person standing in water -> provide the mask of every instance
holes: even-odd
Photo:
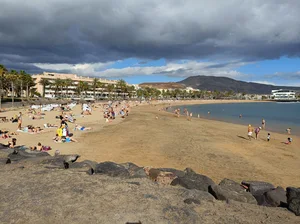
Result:
[[[287,128],[286,130],[288,135],[292,134],[291,133],[291,128]]]
[[[262,120],[262,129],[265,129],[266,122],[264,118]]]

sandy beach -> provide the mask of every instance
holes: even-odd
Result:
[[[181,169],[189,167],[200,173],[211,177],[216,183],[225,178],[229,178],[239,182],[243,180],[263,180],[283,187],[292,186],[300,186],[300,166],[299,162],[300,154],[299,150],[300,140],[298,136],[293,136],[293,143],[289,145],[282,144],[288,136],[272,132],[272,138],[271,142],[266,142],[267,131],[262,130],[258,140],[248,141],[247,136],[247,127],[223,122],[194,118],[190,122],[184,117],[177,118],[172,114],[161,110],[165,105],[153,103],[152,105],[141,105],[132,107],[129,116],[123,119],[118,116],[112,123],[106,123],[103,117],[103,108],[94,108],[92,115],[81,117],[80,112],[80,105],[75,108],[74,112],[77,124],[93,127],[92,131],[73,131],[75,124],[69,123],[70,129],[79,143],[56,143],[51,139],[55,136],[56,128],[48,128],[45,133],[35,134],[21,133],[17,134],[17,145],[33,146],[40,142],[44,145],[51,146],[52,150],[48,152],[53,155],[56,150],[60,150],[61,154],[77,153],[81,156],[80,160],[88,159],[100,162],[105,161],[113,161],[118,163],[130,161],[141,166],[160,167],[171,167]],[[45,118],[40,120],[33,120],[28,117],[23,109],[14,111],[2,112],[1,116],[11,117],[20,111],[24,112],[23,125],[41,126],[45,123],[59,124],[59,120],[55,118],[60,112],[56,111],[46,112]],[[178,105],[209,103],[226,103],[229,101],[185,101],[172,103]],[[1,123],[1,130],[17,131],[17,123]],[[0,143],[6,143],[8,139],[1,139]]]

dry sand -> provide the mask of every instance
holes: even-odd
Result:
[[[285,187],[290,186],[300,186],[300,153],[299,149],[300,141],[299,137],[293,136],[293,142],[290,146],[282,143],[288,136],[276,133],[271,133],[272,138],[271,142],[266,142],[266,131],[262,130],[258,140],[247,141],[247,127],[239,125],[216,121],[194,118],[188,122],[185,117],[177,118],[171,114],[160,110],[162,105],[133,106],[130,115],[123,120],[119,116],[112,123],[106,123],[102,114],[102,108],[96,108],[91,116],[81,117],[79,105],[74,111],[78,123],[93,127],[92,131],[83,132],[75,131],[73,136],[80,142],[76,143],[54,143],[51,138],[55,135],[56,129],[48,129],[46,133],[36,134],[20,133],[17,137],[19,145],[33,146],[40,142],[53,148],[50,154],[54,154],[55,150],[59,149],[62,154],[77,153],[81,155],[81,160],[87,159],[97,161],[132,162],[142,166],[161,167],[171,167],[181,169],[189,167],[200,173],[211,177],[214,181],[218,182],[224,178],[229,178],[236,181],[247,180],[261,180]],[[55,116],[60,113],[58,111],[47,112],[44,120],[32,120],[27,116],[23,116],[23,125],[41,126],[45,123],[59,123]],[[1,129],[16,130],[17,123],[1,123]],[[176,102],[176,104],[220,103],[219,101]],[[1,116],[12,117],[17,111],[1,112]],[[70,129],[73,130],[75,124],[70,124]],[[0,139],[1,144],[8,141]],[[220,101],[226,104],[227,101]]]

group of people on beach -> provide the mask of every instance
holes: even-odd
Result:
[[[52,140],[56,143],[63,143],[78,142],[78,140],[73,137],[68,123],[75,123],[76,120],[72,112],[71,108],[67,107],[58,107],[54,109],[61,113],[55,117],[59,120],[58,124],[46,123],[42,126],[44,127],[29,125],[23,126],[23,114],[21,111],[9,120],[13,123],[17,123],[17,132],[1,131],[0,129],[0,135],[2,139],[10,139],[7,144],[1,144],[10,148],[15,148],[17,144],[17,138],[11,136],[15,136],[19,133],[39,134],[47,131],[45,130],[51,131],[52,128],[56,129],[55,135]],[[124,118],[129,115],[130,103],[124,101],[122,102],[118,101],[114,102],[110,101],[108,103],[102,104],[83,104],[81,109],[82,111],[79,116],[83,117],[92,114],[92,108],[96,110],[98,108],[102,109],[105,118],[111,121],[115,119],[116,115],[120,115],[120,118]],[[40,119],[46,114],[43,112],[37,112],[35,108],[30,108],[25,111],[29,118],[33,119]],[[51,147],[43,145],[40,141],[36,144],[38,145],[30,146],[27,148],[32,151],[46,151],[51,150]],[[87,131],[92,129],[92,127],[88,127],[76,123],[74,126],[74,131]],[[119,111],[116,114],[115,111]]]
[[[258,139],[259,134],[262,129],[265,130],[266,128],[266,122],[264,118],[263,117],[261,124],[261,126],[257,127],[254,129],[251,125],[250,123],[248,126],[248,137],[250,141],[253,137],[252,136],[254,130],[255,135],[255,139]],[[292,142],[292,138],[290,137],[288,137],[286,142],[283,143],[290,145],[289,144],[293,143]],[[268,142],[269,142],[271,138],[271,134],[269,133],[267,133],[267,137],[266,137]],[[291,128],[287,128],[286,131],[289,136],[291,133]]]

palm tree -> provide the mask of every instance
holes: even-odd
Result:
[[[132,98],[133,96],[134,91],[135,93],[135,87],[133,86],[128,86],[128,88],[127,89],[129,98]]]
[[[83,81],[79,81],[77,88],[77,92],[79,93],[81,98],[82,98],[82,92],[85,92],[85,97],[87,94],[88,89],[89,91],[89,85],[88,83]]]
[[[11,85],[11,94],[12,104],[12,108],[14,105],[14,101],[15,89],[15,85],[18,79],[18,72],[15,70],[11,70],[8,75],[7,78],[8,81]]]
[[[60,83],[60,87],[61,91],[60,90],[61,94],[61,98],[63,98],[64,94],[63,96],[63,90],[66,86],[66,84],[65,79],[61,79]]]
[[[1,65],[0,63],[0,89],[1,87],[0,92],[1,90],[0,95],[0,109],[2,106],[2,96],[4,88],[5,78],[6,78],[5,75],[7,71],[7,70],[4,65]]]
[[[107,86],[107,90],[109,94],[109,99],[111,99],[111,93],[115,88],[116,87],[112,84],[108,84]]]
[[[30,87],[31,89],[34,85],[35,86],[34,80],[32,79],[31,75],[30,75],[25,72],[25,75],[23,77],[23,82],[26,87],[26,97],[28,101],[29,99],[29,95]]]
[[[117,85],[120,90],[122,94],[124,99],[125,99],[125,94],[127,91],[127,85],[125,81],[126,80],[120,79],[117,83]]]
[[[55,97],[59,96],[58,95],[58,90],[61,89],[61,95],[62,93],[62,86],[63,84],[62,79],[58,78],[59,79],[55,79],[54,83],[55,93]]]
[[[73,81],[70,79],[65,79],[64,82],[65,80],[66,94],[68,97],[68,93],[69,87],[73,85]]]
[[[99,80],[96,78],[94,78],[92,84],[93,94],[95,100],[96,98],[96,90],[99,86]]]
[[[45,97],[45,94],[46,86],[50,85],[50,81],[47,79],[42,78],[39,82],[39,85],[40,83],[43,87],[43,97]]]

